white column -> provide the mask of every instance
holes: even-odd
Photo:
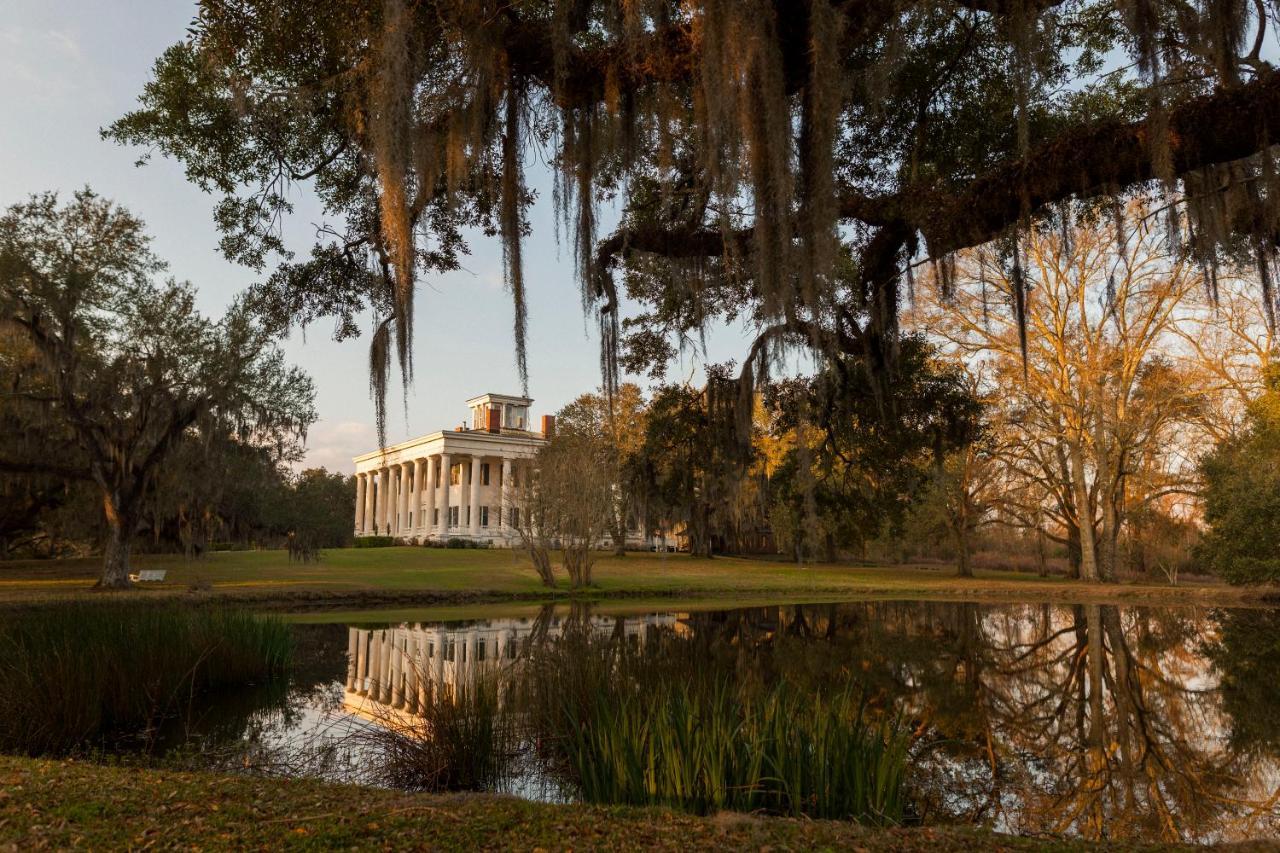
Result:
[[[501,474],[500,503],[498,532],[505,537],[510,533],[510,521],[509,516],[511,500],[511,459],[504,456],[501,461]]]
[[[371,533],[375,518],[375,496],[376,490],[373,472],[367,472],[362,475],[365,481],[365,497],[364,512],[362,518],[362,532],[366,534]]]
[[[440,532],[442,536],[447,538],[450,532],[449,515],[450,509],[451,455],[444,452],[441,456],[441,468],[440,472],[442,483],[442,488],[440,504]]]
[[[412,495],[410,501],[410,508],[414,521],[414,530],[421,530],[425,534],[425,524],[423,506],[425,459],[420,458],[414,460]]]
[[[398,513],[399,476],[398,466],[392,464],[388,469],[388,481],[387,498],[384,504],[385,511],[384,515],[387,532],[394,536],[399,532],[397,523]]]
[[[409,521],[409,502],[412,485],[411,481],[412,463],[401,463],[400,469],[401,475],[401,488],[399,494],[400,505],[398,514],[399,518],[399,529],[402,535],[410,534]]]
[[[388,503],[387,498],[389,493],[390,471],[385,467],[378,470],[378,476],[376,502],[375,523],[378,533],[387,534]]]
[[[470,519],[469,531],[472,537],[478,536],[480,532],[479,501],[481,482],[481,456],[473,455],[470,462],[470,494],[469,509]]]
[[[364,532],[364,507],[366,496],[366,475],[362,474],[356,474],[356,496],[354,526],[354,530],[358,533]]]
[[[428,457],[426,468],[426,505],[424,511],[424,522],[426,535],[431,536],[435,530],[435,523],[434,519],[436,504],[436,493],[438,476],[436,472],[437,465],[434,457]]]

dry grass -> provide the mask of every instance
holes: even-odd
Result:
[[[706,819],[659,809],[550,805],[491,795],[407,795],[391,791],[316,782],[108,767],[78,762],[53,762],[0,757],[0,850],[57,849],[394,849],[469,850],[484,849],[559,850],[582,849],[736,850],[861,849],[879,851],[916,851],[1086,849],[1088,845],[1001,836],[966,828],[869,829],[847,822],[782,819]],[[1133,844],[1110,849],[1137,849]]]

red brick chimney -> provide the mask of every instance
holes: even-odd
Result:
[[[544,439],[550,439],[554,436],[555,430],[555,416],[551,415],[543,415],[541,419],[541,429]]]
[[[489,433],[501,433],[501,412],[500,407],[492,406],[487,409],[486,416],[486,426]]]

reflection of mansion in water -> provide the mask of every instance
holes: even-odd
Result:
[[[346,704],[357,711],[372,712],[379,706],[413,714],[435,689],[450,697],[485,674],[507,667],[521,658],[531,643],[557,639],[568,630],[587,630],[598,636],[625,637],[628,642],[644,643],[651,630],[677,626],[678,616],[671,614],[630,617],[588,617],[584,620],[524,618],[495,619],[479,623],[455,625],[418,625],[371,629],[349,627]]]

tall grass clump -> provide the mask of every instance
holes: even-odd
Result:
[[[501,701],[502,682],[495,676],[482,678],[455,694],[429,690],[413,714],[397,715],[389,710],[374,716],[376,724],[358,736],[375,750],[379,759],[369,764],[371,782],[403,790],[418,791],[492,791],[501,789],[520,750],[513,718]]]
[[[781,681],[770,685],[690,672],[678,675],[668,661],[647,661],[639,654],[620,649],[616,655],[584,642],[572,657],[551,651],[551,660],[534,667],[528,685],[535,695],[529,702],[551,771],[570,780],[582,800],[599,803],[669,806],[700,813],[729,810],[847,819],[874,824],[901,823],[906,811],[905,778],[910,737],[897,726],[870,721],[858,690],[850,684],[824,690],[803,690]]]
[[[19,614],[0,623],[0,751],[34,754],[62,754],[84,747],[109,746],[114,740],[146,734],[161,722],[181,712],[194,696],[219,689],[266,681],[283,675],[291,660],[292,642],[288,626],[280,620],[235,609],[192,608],[174,604],[85,602],[45,608]]]

